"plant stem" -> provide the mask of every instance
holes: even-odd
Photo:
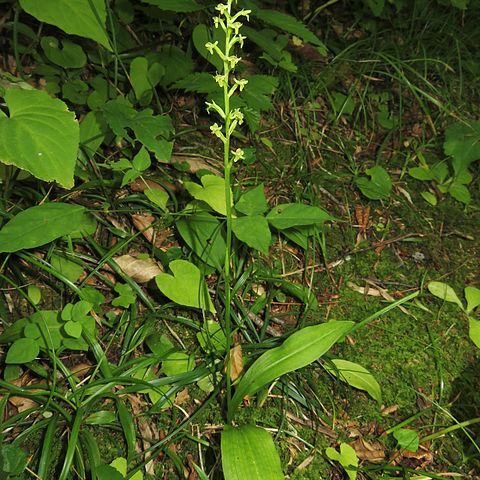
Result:
[[[231,322],[231,298],[232,294],[230,274],[230,261],[232,244],[232,240],[231,175],[230,144],[230,123],[231,125],[230,110],[229,83],[230,65],[228,60],[224,60],[224,74],[227,80],[223,85],[224,100],[225,126],[224,161],[225,194],[226,208],[226,247],[224,267],[224,285],[225,299],[224,322],[226,341],[226,357],[225,361],[226,373],[226,409],[229,411],[231,399],[231,383],[230,374],[231,370],[230,353],[232,341]],[[231,29],[227,28],[225,34],[225,48],[224,52],[227,59],[230,55],[230,45]]]

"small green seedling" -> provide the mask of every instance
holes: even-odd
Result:
[[[348,476],[349,480],[356,480],[359,461],[358,457],[354,449],[349,445],[345,443],[340,443],[340,450],[338,451],[331,447],[328,447],[325,452],[328,458],[339,463],[345,470]]]
[[[428,285],[428,290],[435,296],[447,302],[454,303],[466,314],[469,322],[469,334],[470,338],[477,347],[480,348],[480,320],[479,320],[473,316],[473,312],[480,306],[480,289],[469,286],[465,287],[464,292],[464,296],[467,303],[465,307],[462,301],[461,301],[452,287],[445,283],[432,281]]]

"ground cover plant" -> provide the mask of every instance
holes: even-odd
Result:
[[[328,2],[318,5],[308,2],[157,0],[2,0],[0,30],[0,423],[0,479],[279,479],[476,478],[480,475],[478,365],[480,342],[478,162],[480,146],[477,44],[479,4],[454,0]]]

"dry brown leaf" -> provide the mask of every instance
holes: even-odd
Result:
[[[142,235],[151,243],[156,247],[159,248],[161,247],[166,239],[170,234],[170,230],[166,229],[162,231],[160,231],[152,227],[152,225],[156,219],[154,216],[145,214],[132,214],[132,221],[135,227],[140,231],[142,231]]]
[[[176,395],[175,400],[175,405],[181,405],[189,401],[190,397],[188,389],[189,388],[185,388],[182,390]]]
[[[366,287],[361,287],[357,285],[352,282],[347,282],[347,287],[352,290],[363,295],[373,296],[378,297],[382,296],[381,292],[377,289],[368,286]]]
[[[378,463],[383,461],[385,457],[385,453],[384,448],[382,444],[378,442],[368,442],[362,438],[358,438],[353,442],[350,443],[350,445],[355,451],[359,459],[364,460],[374,463]]]
[[[173,154],[169,163],[182,165],[186,163],[189,167],[189,171],[194,174],[200,170],[207,170],[213,173],[218,176],[223,176],[222,171],[216,166],[211,163],[207,162],[205,158],[199,156],[185,155]]]
[[[241,345],[235,345],[230,351],[230,377],[232,382],[236,380],[240,376],[243,371],[243,358]]]
[[[30,398],[18,396],[12,396],[8,398],[8,400],[13,406],[15,406],[18,412],[19,413],[35,407],[39,404]]]
[[[396,403],[395,405],[390,406],[383,408],[382,408],[380,412],[382,416],[385,416],[390,415],[398,411],[399,407]]]
[[[113,258],[125,274],[132,278],[134,280],[139,283],[146,283],[164,271],[157,262],[150,258],[145,260],[136,258],[128,254]]]
[[[89,363],[80,363],[70,368],[70,372],[79,379],[83,379],[89,372],[92,367],[93,366]]]
[[[310,455],[301,462],[296,468],[296,470],[302,470],[309,466],[311,464],[315,457],[314,455]]]

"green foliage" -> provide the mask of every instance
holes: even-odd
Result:
[[[67,0],[45,0],[41,2],[34,0],[21,0],[20,5],[26,12],[43,22],[54,25],[58,27],[67,33],[84,37],[89,38],[96,41],[106,48],[110,50],[110,44],[106,28],[106,22],[107,14],[105,0],[77,0],[74,2]]]
[[[54,203],[53,202],[29,208],[17,214],[0,229],[0,252],[14,252],[24,249],[28,249],[44,245],[63,236],[75,234],[82,231],[92,233],[90,224],[85,208],[77,205],[62,203]]]
[[[345,470],[348,476],[349,480],[355,480],[357,477],[357,471],[359,460],[355,451],[351,446],[345,443],[340,443],[340,452],[330,447],[327,448],[325,453],[329,459],[339,462],[340,464]]]
[[[401,428],[394,431],[393,436],[397,440],[399,447],[407,450],[412,452],[416,452],[418,450],[420,441],[418,433],[414,430]]]
[[[327,370],[341,380],[354,387],[365,391],[375,400],[380,404],[382,403],[382,399],[381,388],[373,375],[364,367],[356,363],[340,359],[333,359],[329,361],[333,364],[332,368],[327,362],[324,366]]]
[[[253,395],[268,383],[285,374],[306,366],[316,360],[329,350],[335,343],[343,338],[353,326],[353,322],[345,321],[331,321],[324,324],[304,328],[294,333],[281,345],[265,352],[253,363],[239,382],[230,406],[229,417],[230,419],[245,395]]]
[[[366,174],[370,177],[370,180],[365,177],[360,177],[356,178],[355,183],[361,191],[363,195],[372,200],[381,200],[386,199],[390,196],[392,188],[392,183],[388,172],[383,167],[375,166],[365,170]]]
[[[166,297],[180,305],[198,308],[214,313],[216,312],[207,290],[199,269],[193,263],[183,260],[174,260],[168,265],[173,275],[163,273],[154,278],[159,289]]]
[[[260,479],[271,480],[281,480],[285,478],[282,472],[280,460],[272,438],[266,430],[252,425],[246,425],[239,427],[233,427],[226,425],[223,430],[221,436],[221,442],[222,462],[223,472],[226,480]]]
[[[69,188],[73,186],[73,175],[76,161],[79,142],[79,127],[73,113],[68,111],[66,105],[60,100],[50,98],[44,91],[9,88],[4,95],[5,101],[9,109],[9,117],[0,118],[0,162],[20,168],[29,172],[36,177],[45,181],[56,181],[64,187]]]

